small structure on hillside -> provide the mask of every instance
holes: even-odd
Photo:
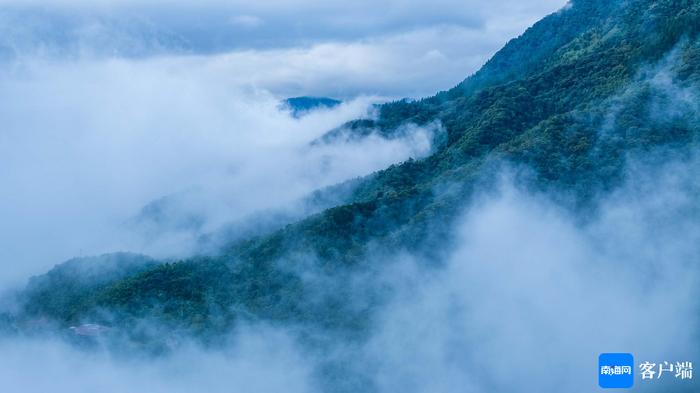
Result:
[[[95,337],[107,332],[111,328],[97,324],[83,324],[78,326],[73,326],[69,328],[74,334],[80,336],[84,336]]]

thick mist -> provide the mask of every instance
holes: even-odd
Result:
[[[475,71],[497,50],[543,16],[564,5],[564,0],[519,1],[501,0],[493,2],[442,0],[430,3],[397,0],[338,2],[307,0],[264,1],[260,2],[209,0],[194,2],[190,0],[101,0],[97,1],[67,0],[1,0],[0,5],[0,64],[39,57],[51,59],[118,58],[140,59],[170,55],[219,56],[229,59],[230,76],[284,96],[315,95],[344,97],[362,95],[392,96],[397,98],[426,96],[455,85]]]
[[[428,14],[424,5],[389,2],[389,17],[379,16],[370,2],[321,6],[315,1],[289,1],[253,5],[243,2],[208,1],[195,5],[185,1],[115,2],[52,1],[46,3],[0,0],[0,115],[3,119],[0,134],[0,217],[0,286],[15,285],[70,257],[124,250],[147,253],[160,257],[180,257],[197,251],[197,238],[261,210],[286,208],[313,190],[367,174],[397,162],[427,154],[434,129],[415,130],[402,140],[385,141],[374,137],[350,143],[307,147],[310,142],[348,120],[374,115],[370,104],[392,98],[426,95],[454,85],[477,68],[508,39],[559,5],[559,0],[540,4],[505,1],[509,12],[497,12],[492,5],[471,4],[471,12]],[[279,100],[296,95],[327,95],[345,100],[341,107],[295,119],[279,108]],[[156,201],[168,217],[167,228],[147,224],[134,229],[145,207]],[[366,29],[348,28],[348,19],[364,22]],[[445,1],[443,9],[455,8]]]
[[[600,202],[599,208],[585,220],[560,205],[552,195],[529,191],[512,169],[504,172],[497,186],[478,195],[454,227],[455,236],[443,267],[438,270],[416,256],[405,254],[383,259],[381,269],[359,278],[349,302],[365,302],[363,291],[380,289],[386,297],[374,316],[368,339],[356,342],[330,336],[324,351],[310,350],[299,339],[300,327],[255,325],[238,328],[225,347],[202,349],[196,344],[184,345],[168,356],[153,359],[114,356],[107,352],[83,351],[58,342],[16,339],[2,341],[4,391],[43,391],[48,377],[54,390],[119,392],[125,389],[133,392],[206,390],[252,392],[277,391],[303,392],[328,391],[329,386],[350,386],[376,392],[468,392],[597,391],[596,358],[602,352],[633,352],[637,361],[692,360],[698,357],[698,300],[700,219],[697,207],[699,159],[676,160],[665,157],[663,165],[657,160],[631,160],[624,185]],[[696,382],[667,380],[651,383],[636,380],[636,391],[692,392]],[[319,370],[331,363],[352,369],[347,380],[340,384]],[[325,291],[336,291],[330,281]],[[81,369],[79,377],[70,370]]]
[[[0,387],[3,392],[31,393],[52,392],[103,392],[107,393],[128,392],[152,392],[156,393],[187,392],[257,392],[261,393],[282,391],[295,392],[312,392],[310,363],[297,354],[294,343],[285,333],[259,327],[254,331],[241,332],[237,337],[238,344],[235,348],[214,352],[206,352],[194,346],[184,347],[169,357],[160,359],[144,358],[116,359],[107,353],[98,351],[81,351],[61,341],[47,339],[0,341]]]
[[[2,279],[21,279],[71,257],[123,250],[173,257],[193,253],[188,231],[175,231],[174,236],[144,237],[139,228],[127,225],[148,203],[166,196],[173,200],[166,215],[190,217],[196,221],[196,235],[206,234],[226,223],[265,209],[282,208],[320,188],[364,175],[412,157],[418,158],[429,153],[434,129],[413,129],[402,139],[387,140],[374,136],[354,141],[311,145],[314,140],[348,120],[370,116],[372,98],[357,98],[331,110],[320,110],[296,120],[271,93],[232,81],[225,67],[219,67],[218,60],[169,58],[146,61],[115,60],[56,63],[23,63],[19,68],[0,73],[3,127],[0,148],[3,169],[0,179],[5,189],[0,206],[4,220],[0,223]]]
[[[628,183],[603,202],[598,213],[585,224],[546,195],[529,193],[506,175],[497,193],[483,195],[467,212],[459,228],[455,248],[444,271],[424,271],[410,263],[398,262],[396,295],[369,347],[380,368],[376,373],[382,391],[435,392],[524,392],[541,391],[590,392],[598,390],[595,367],[600,352],[632,352],[637,362],[677,361],[681,359],[698,359],[698,295],[700,234],[696,178],[700,169],[697,158],[688,162],[674,162],[660,166],[640,164],[628,172]],[[635,380],[635,391],[694,391],[696,382],[674,383],[673,379],[649,384]]]
[[[179,30],[181,19],[147,19],[146,24],[170,31],[124,29],[125,11],[114,20],[96,19],[89,12],[69,21],[80,38],[40,39],[43,32],[17,24],[15,11],[0,13],[0,20],[12,20],[0,45],[18,44],[0,55],[0,185],[0,293],[71,257],[126,250],[166,259],[205,253],[200,239],[266,216],[305,214],[304,199],[312,192],[369,174],[403,160],[428,156],[442,125],[408,126],[400,139],[386,139],[377,135],[316,143],[325,133],[353,119],[375,117],[373,103],[445,89],[477,68],[512,32],[503,25],[523,26],[561,2],[514,2],[509,0],[488,5],[469,1],[475,10],[446,17],[429,9],[449,7],[450,1],[427,5],[396,5],[385,24],[370,2],[345,5],[276,1],[263,6],[207,1],[209,20],[221,21],[216,10],[232,10],[212,31],[259,31],[248,42],[196,44],[208,32]],[[632,352],[636,361],[698,361],[699,335],[700,159],[673,151],[657,151],[647,157],[629,157],[623,184],[582,214],[562,206],[566,196],[532,190],[521,180],[530,169],[513,165],[501,173],[495,187],[481,190],[450,227],[454,236],[443,244],[445,260],[427,261],[410,253],[370,255],[373,270],[342,283],[312,272],[298,272],[321,297],[355,286],[346,301],[361,308],[377,300],[366,335],[359,340],[299,326],[245,321],[215,347],[184,339],[171,352],[158,356],[110,351],[99,341],[87,349],[58,337],[0,336],[0,392],[273,392],[306,393],[336,391],[457,393],[595,392],[597,356],[603,352]],[[664,71],[649,76],[653,88],[668,94],[651,108],[660,122],[698,112],[696,90],[676,85]],[[287,96],[304,95],[328,95],[345,100],[338,108],[317,110],[297,119],[279,103]],[[667,380],[648,384],[636,378],[635,391],[697,392],[697,382]],[[286,28],[296,33],[281,45],[267,45],[267,37]],[[299,15],[317,9],[299,24],[276,25],[287,11]],[[363,37],[347,21],[366,16]],[[81,7],[82,0],[49,2],[59,8]],[[187,1],[154,1],[152,11],[166,5],[188,6]],[[317,19],[327,21],[313,29],[303,27]],[[100,14],[115,3],[101,0]],[[14,0],[0,0],[0,5],[17,6]]]

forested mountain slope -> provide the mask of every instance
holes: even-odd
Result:
[[[478,72],[454,88],[419,101],[400,101],[380,106],[377,118],[351,122],[344,127],[349,132],[377,132],[388,137],[407,124],[438,124],[443,131],[431,156],[395,165],[359,181],[345,203],[263,236],[229,245],[218,257],[204,257],[163,264],[148,263],[85,285],[82,273],[60,266],[43,276],[34,278],[20,295],[21,307],[10,315],[17,330],[38,319],[49,320],[62,327],[90,321],[129,331],[130,338],[138,344],[158,349],[166,336],[137,329],[141,320],[154,320],[169,330],[167,336],[193,334],[208,343],[243,320],[261,320],[323,330],[353,340],[362,338],[375,309],[382,301],[382,286],[368,281],[359,293],[353,279],[370,273],[385,255],[407,251],[438,267],[450,235],[450,225],[477,190],[487,189],[503,167],[528,168],[522,180],[529,188],[557,195],[562,206],[585,217],[595,211],[597,200],[622,182],[628,157],[651,157],[670,150],[676,157],[696,151],[700,125],[696,97],[700,80],[700,3],[692,0],[576,0],[562,10],[543,19],[518,38],[511,41]],[[308,281],[306,274],[321,278]]]

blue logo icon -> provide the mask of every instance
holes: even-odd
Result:
[[[602,388],[632,388],[634,380],[634,359],[632,354],[624,353],[604,353],[599,356],[598,374],[599,376],[599,386]]]

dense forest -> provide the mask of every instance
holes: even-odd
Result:
[[[213,347],[242,321],[298,326],[299,336],[312,347],[323,347],[328,334],[350,342],[363,340],[384,300],[382,283],[364,279],[360,292],[356,281],[379,269],[385,257],[405,252],[419,257],[423,264],[439,269],[451,241],[450,225],[479,190],[489,190],[504,169],[510,170],[525,188],[554,195],[561,207],[575,213],[583,221],[595,214],[599,199],[616,189],[626,178],[625,165],[631,157],[652,163],[671,154],[676,159],[696,153],[700,126],[696,101],[684,98],[700,89],[700,2],[693,0],[575,0],[566,8],[543,19],[508,44],[478,71],[454,88],[420,100],[402,100],[378,106],[376,117],[355,120],[330,133],[397,137],[407,125],[439,125],[430,157],[410,160],[348,183],[341,204],[255,237],[229,242],[218,254],[164,262],[128,253],[74,259],[57,266],[46,274],[32,278],[24,290],[14,295],[21,306],[0,315],[1,330],[24,334],[66,330],[70,326],[88,322],[109,326],[116,346],[162,354],[182,337],[193,337]],[[333,187],[318,193],[333,193]]]

